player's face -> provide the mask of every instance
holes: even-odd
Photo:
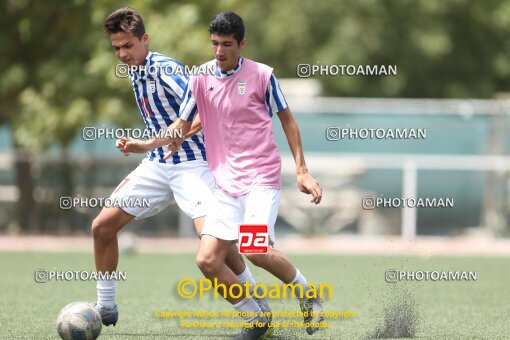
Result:
[[[218,67],[223,71],[228,71],[234,68],[237,64],[240,56],[241,50],[247,40],[243,39],[239,44],[233,35],[220,35],[213,33],[211,36],[211,40],[213,51],[214,52]]]
[[[130,65],[141,65],[143,64],[148,52],[148,35],[144,34],[140,39],[135,36],[132,32],[117,32],[109,35],[111,43],[115,51],[116,56],[122,63]]]

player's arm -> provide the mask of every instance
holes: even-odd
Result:
[[[298,126],[290,110],[280,89],[275,76],[271,75],[266,94],[266,106],[271,114],[277,112],[287,139],[290,148],[296,164],[296,173],[298,186],[301,192],[313,195],[312,203],[319,204],[322,197],[322,190],[319,184],[308,172],[304,156],[301,138]]]
[[[202,127],[199,115],[196,115],[192,123],[190,130],[184,137],[184,139],[186,139],[196,134],[203,129],[202,128]]]
[[[279,118],[286,136],[287,140],[295,161],[298,186],[301,192],[313,195],[312,203],[319,204],[322,197],[322,190],[319,184],[308,172],[304,156],[300,134],[298,126],[289,108],[288,107],[278,113]]]
[[[197,115],[191,124],[187,133],[184,134],[185,129],[181,128],[185,125],[179,124],[177,120],[167,128],[168,133],[162,132],[158,136],[146,141],[146,145],[147,151],[169,144],[174,138],[163,138],[166,134],[170,136],[174,133],[170,130],[177,130],[182,129],[183,138],[175,138],[182,141],[198,133],[202,128],[201,122],[198,115]]]
[[[123,137],[116,141],[116,146],[126,157],[131,153],[145,153],[152,150],[149,140],[143,140]]]
[[[165,132],[160,133],[155,137],[149,140],[145,141],[137,140],[139,144],[139,149],[141,150],[144,148],[148,150],[144,152],[146,152],[165,145],[172,146],[171,148],[172,152],[168,152],[163,159],[168,159],[172,153],[176,151],[182,142],[191,132],[192,122],[183,121],[182,119],[178,118],[174,123],[167,127],[167,129],[163,130]],[[178,130],[183,131],[179,134],[178,134],[171,130]],[[182,134],[184,138],[176,137]]]
[[[160,138],[156,137],[149,140],[146,140],[127,138],[124,137],[116,141],[116,147],[127,156],[131,153],[146,153],[154,149],[164,145],[168,145],[171,141],[170,139]],[[188,138],[196,134],[202,129],[201,123],[198,114],[193,121],[191,125],[190,129],[182,139],[183,140]],[[177,125],[172,125],[166,129],[178,129]],[[159,135],[165,135],[164,132]]]

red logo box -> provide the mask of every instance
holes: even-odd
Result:
[[[253,225],[243,224],[239,226],[238,245],[239,249],[239,253],[244,254],[255,254],[253,253],[267,254],[269,250],[269,244],[268,225]]]

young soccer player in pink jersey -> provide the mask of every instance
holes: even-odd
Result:
[[[281,192],[281,169],[280,158],[272,129],[272,117],[276,112],[280,119],[296,164],[297,183],[301,192],[312,195],[312,203],[319,204],[323,195],[319,185],[309,173],[305,162],[299,130],[270,67],[243,57],[239,54],[245,44],[243,20],[233,12],[225,12],[217,15],[210,24],[211,41],[215,57],[208,65],[216,66],[216,74],[191,77],[184,95],[178,120],[169,128],[182,129],[185,134],[191,127],[191,123],[198,112],[205,137],[208,162],[216,181],[215,204],[207,216],[204,224],[197,261],[198,266],[207,278],[216,278],[228,287],[237,281],[225,264],[226,251],[232,241],[237,241],[239,224],[266,224],[269,228],[270,245],[275,241],[274,229]],[[246,255],[250,261],[270,272],[284,282],[298,284],[308,290],[307,281],[282,253],[272,250],[267,254],[254,254]],[[323,320],[319,314],[322,309],[320,299],[300,296],[299,300],[302,311],[306,313],[305,322],[317,323]],[[244,329],[238,339],[256,339],[266,337],[271,330],[266,324]],[[243,311],[257,311],[258,307],[253,301],[229,299],[236,309]],[[168,158],[180,145],[181,140],[168,138],[151,141],[156,145],[169,144]],[[305,330],[312,335],[318,328],[311,325]]]

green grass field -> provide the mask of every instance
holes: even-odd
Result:
[[[291,255],[291,259],[312,283],[331,283],[334,289],[332,299],[324,301],[325,311],[356,311],[357,317],[348,319],[327,320],[332,325],[310,337],[300,328],[275,328],[275,339],[360,339],[372,334],[383,322],[385,308],[402,298],[406,291],[415,299],[419,318],[418,327],[415,337],[422,339],[510,339],[509,312],[510,273],[507,258],[433,257],[429,258],[380,256],[333,256],[327,255],[299,256]],[[164,254],[121,255],[119,270],[127,271],[127,280],[118,284],[117,302],[119,307],[120,319],[116,327],[103,327],[100,339],[180,339],[229,338],[238,333],[238,329],[185,329],[180,327],[178,320],[156,318],[155,311],[192,311],[199,310],[214,311],[233,310],[223,299],[213,299],[211,293],[202,299],[195,298],[186,300],[177,295],[177,282],[184,277],[201,278],[200,274],[194,263],[194,256],[190,254],[174,255]],[[0,339],[57,339],[55,320],[60,309],[69,302],[82,300],[95,301],[95,283],[82,281],[35,283],[34,270],[43,268],[49,270],[93,270],[92,254],[56,253],[0,253],[0,290],[1,294],[0,325]],[[385,271],[390,268],[412,270],[426,270],[477,271],[477,282],[438,282],[422,281],[390,283],[385,282]],[[270,301],[273,311],[299,310],[295,300]],[[276,283],[276,279],[259,269],[250,266],[259,283]],[[277,318],[273,321],[285,321]]]

